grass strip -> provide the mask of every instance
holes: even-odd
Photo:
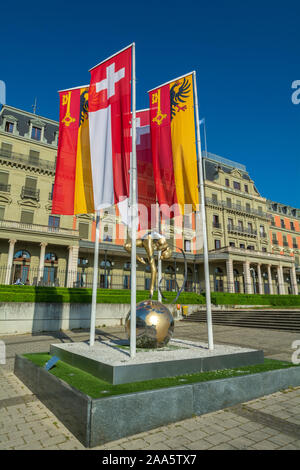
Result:
[[[296,366],[293,363],[265,358],[265,360],[263,364],[220,370],[183,375],[173,377],[156,379],[119,385],[113,385],[90,374],[82,370],[72,366],[62,361],[58,361],[54,367],[48,372],[69,384],[71,386],[92,398],[104,398],[110,396],[126,394],[190,384],[251,374],[292,367]],[[49,353],[36,353],[32,354],[23,354],[23,356],[39,367],[44,367],[46,363],[51,357]]]

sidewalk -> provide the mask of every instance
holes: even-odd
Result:
[[[171,450],[236,449],[300,449],[300,387],[283,391],[223,410],[189,419],[158,428],[97,447],[94,449],[121,450]],[[65,332],[52,336],[48,334],[35,336],[27,335],[2,337],[7,349],[7,365],[0,365],[0,449],[85,449],[82,445],[34,395],[13,374],[14,357],[16,353],[49,351],[49,345],[53,343],[85,340],[89,337],[88,332],[81,331],[75,332]],[[299,334],[272,330],[263,330],[221,326],[215,325],[214,330],[215,343],[233,344],[264,349],[266,357],[291,361],[291,354],[295,351],[290,347],[293,341],[299,339]],[[186,339],[207,341],[206,325],[176,323],[175,336]],[[123,327],[107,328],[98,331],[101,337],[125,337]]]

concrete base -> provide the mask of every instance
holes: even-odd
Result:
[[[34,364],[24,357],[17,355],[15,362],[15,374],[57,417],[86,447],[92,447],[168,424],[195,416],[215,411],[254,399],[293,386],[300,386],[300,367],[294,367],[250,375],[174,387],[97,399],[92,399]]]
[[[86,371],[97,377],[105,380],[113,384],[119,384],[181,375],[214,370],[246,366],[265,362],[263,351],[261,351],[233,346],[215,345],[214,350],[209,350],[206,343],[172,339],[165,348],[145,350],[138,350],[135,359],[130,358],[129,344],[125,341],[97,341],[91,349],[88,342],[84,342],[60,344],[53,344],[50,348],[50,354],[58,357],[63,361],[71,365]]]

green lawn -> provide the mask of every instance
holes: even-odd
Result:
[[[201,382],[264,372],[277,369],[282,369],[296,366],[288,362],[269,359],[265,359],[264,363],[251,366],[243,367],[184,375],[168,378],[164,378],[118,385],[113,385],[90,374],[59,360],[54,367],[48,372],[50,373],[68,383],[68,384],[92,398],[102,398],[115,395],[118,395],[171,387]],[[24,354],[24,356],[39,367],[43,367],[51,357],[48,353],[36,353],[34,354]]]

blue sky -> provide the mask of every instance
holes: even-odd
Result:
[[[158,2],[128,1],[98,2],[84,1],[21,2],[17,0],[1,6],[1,30],[0,79],[6,82],[7,104],[30,111],[37,96],[38,114],[57,120],[59,111],[57,90],[89,83],[91,67],[134,41],[136,45],[137,108],[149,107],[147,91],[157,85],[193,70],[197,72],[200,117],[206,117],[208,151],[245,164],[261,195],[300,208],[300,106],[292,103],[292,82],[300,79],[300,2],[295,0],[282,2],[265,0],[244,1],[224,0],[186,2],[165,0]]]

